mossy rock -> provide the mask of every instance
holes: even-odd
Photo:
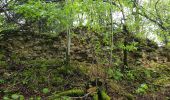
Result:
[[[67,96],[68,97],[77,97],[82,96],[86,93],[82,90],[80,89],[71,89],[73,90],[69,90],[61,92],[60,93],[54,94],[51,96],[50,95],[48,99],[50,100],[53,100]]]

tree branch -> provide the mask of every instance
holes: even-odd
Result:
[[[157,8],[157,6],[160,0],[157,0],[156,4],[155,2],[155,8],[158,21],[159,19],[160,24],[163,24],[163,22],[162,22],[160,14],[157,12],[159,12]]]
[[[164,25],[160,23],[156,20],[149,17],[146,13],[142,14],[143,13],[138,12],[138,14],[144,17],[158,25],[161,29],[166,31],[167,29],[167,28],[163,26]]]

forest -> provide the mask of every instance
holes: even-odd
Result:
[[[170,0],[0,0],[0,100],[170,100]]]

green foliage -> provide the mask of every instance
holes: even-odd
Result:
[[[120,42],[118,46],[120,46],[118,47],[124,50],[133,51],[137,50],[137,48],[138,42],[133,42],[130,44],[125,46],[124,44]]]
[[[135,41],[134,37],[130,37],[135,34],[141,38],[144,34],[150,33],[155,34],[160,37],[159,39],[164,42],[169,42],[169,14],[169,8],[167,11],[166,7],[168,8],[169,1],[166,1],[159,3],[156,6],[156,1],[147,2],[145,0],[140,4],[135,3],[133,0],[120,0],[111,2],[107,0],[103,1],[104,0],[68,0],[61,2],[57,2],[61,0],[57,0],[56,2],[48,2],[48,3],[43,0],[16,0],[15,4],[12,0],[10,1],[6,8],[2,8],[2,13],[4,13],[3,9],[4,10],[10,10],[5,12],[12,14],[9,16],[6,14],[0,14],[0,31],[7,29],[17,29],[24,31],[25,27],[32,31],[31,29],[36,32],[39,30],[40,33],[41,28],[45,28],[45,32],[48,31],[47,34],[53,33],[57,34],[61,32],[65,33],[65,31],[69,28],[72,32],[76,27],[83,26],[87,27],[89,32],[80,31],[79,33],[84,35],[89,34],[90,40],[88,42],[92,44],[92,50],[90,49],[88,53],[92,52],[97,64],[104,64],[109,62],[108,51],[111,51],[111,55],[110,60],[114,56],[116,66],[120,66],[121,62],[121,55],[122,50],[131,51],[137,51],[138,47],[140,46],[138,42],[133,42]],[[51,86],[61,86],[63,90],[65,82],[70,83],[70,81],[65,80],[65,75],[69,78],[76,78],[85,75],[85,69],[78,65],[74,66],[64,66],[62,60],[60,64],[58,63],[59,59],[45,59],[41,58],[27,61],[21,61],[15,51],[11,50],[12,54],[10,55],[9,59],[5,55],[0,53],[0,72],[4,65],[10,67],[12,66],[17,67],[16,70],[11,69],[10,71],[2,72],[4,78],[0,79],[0,85],[6,83],[8,84],[11,83],[14,85],[19,86],[20,85],[36,91],[40,90],[42,93],[47,94],[52,90]],[[124,74],[118,69],[106,69],[107,73],[109,77],[117,81],[126,81],[139,84],[142,83],[135,91],[138,94],[145,94],[149,90],[148,83],[156,85],[165,86],[169,84],[170,80],[169,76],[170,69],[166,66],[161,65],[157,65],[150,68],[146,68],[142,67],[133,69],[125,72],[128,72]],[[58,99],[58,97],[64,99],[69,99],[68,95],[69,96],[80,96],[84,94],[83,90],[74,89],[55,94],[54,95],[54,99]],[[4,100],[13,99],[20,99],[23,97],[19,94],[9,94],[5,93]],[[101,91],[102,98],[105,100],[110,100],[110,97],[103,91]],[[15,47],[12,42],[8,45],[4,44],[10,49]],[[21,25],[16,22],[22,20],[26,24]],[[146,41],[140,40],[149,46],[155,45],[152,43],[149,45]],[[42,99],[38,96],[34,98],[31,97],[30,99]],[[6,37],[1,34],[0,39],[5,39]],[[153,47],[149,47],[150,51],[154,51]],[[110,42],[109,40],[116,41],[113,47],[113,42]],[[127,26],[127,30],[124,30],[123,26]],[[12,64],[11,65],[7,63],[8,59]],[[95,94],[94,99],[100,99],[96,96]],[[165,45],[169,48],[169,43]],[[44,88],[47,84],[49,88]],[[114,32],[110,32],[113,28]],[[115,36],[112,40],[111,36]],[[8,78],[9,82],[5,82]],[[118,51],[120,54],[116,55]],[[114,17],[120,17],[118,19]],[[112,20],[112,15],[114,18]],[[65,42],[66,40],[62,38]],[[4,45],[2,41],[2,46]],[[24,47],[19,49],[26,48]],[[127,44],[125,43],[127,40]],[[124,78],[125,80],[121,80]]]
[[[5,80],[4,79],[0,79],[0,84],[4,84],[5,82]]]
[[[128,70],[127,75],[128,80],[134,80],[135,78],[134,74],[130,71],[129,72]]]
[[[93,96],[93,100],[99,100],[98,94],[94,94]]]
[[[10,98],[6,96],[5,97],[4,95],[3,100],[10,100]]]
[[[149,69],[141,67],[142,68],[135,68],[132,70],[127,71],[125,75],[124,74],[125,78],[126,79],[133,83],[135,81],[142,82],[151,81],[155,78],[158,77],[159,73],[158,75],[157,72],[155,72]]]
[[[1,68],[2,67],[7,67],[8,63],[7,65],[7,62],[3,61],[0,61]]]
[[[41,100],[43,99],[39,96],[34,96],[36,97],[30,97],[29,100]]]
[[[6,94],[3,98],[3,100],[25,100],[23,95],[17,94],[11,94],[11,95],[10,97],[8,93],[7,96]]]
[[[120,69],[108,69],[108,73],[110,77],[116,80],[121,80],[123,78],[123,74],[121,73]]]
[[[59,5],[56,3],[46,3],[40,0],[35,1],[33,0],[28,0],[28,2],[24,3],[25,4],[15,6],[14,8],[16,12],[17,13],[23,15],[23,17],[27,20],[32,20],[36,21],[43,18],[47,18],[47,16],[50,20],[52,18],[54,19],[53,17],[57,18],[57,14],[54,13],[58,13],[59,9],[57,6]]]
[[[42,92],[45,94],[49,93],[51,91],[47,88],[43,88]]]
[[[136,93],[141,94],[146,94],[147,90],[149,89],[147,84],[145,83],[143,84],[142,84],[137,88]]]
[[[63,7],[58,3],[47,3],[43,1],[40,0],[36,1],[32,0],[28,0],[28,2],[24,3],[25,4],[15,6],[14,8],[16,13],[22,15],[26,21],[27,20],[29,22],[34,22],[30,24],[35,24],[41,21],[46,25],[41,27],[46,27],[47,30],[52,30],[56,32],[60,32],[64,30],[66,30],[66,27],[64,26],[67,26],[71,24],[73,19],[69,15],[74,13],[70,11],[70,9],[74,9],[75,5],[73,6],[72,7],[71,3],[67,3],[70,5],[66,5]]]
[[[12,93],[11,98],[15,100],[18,99],[19,99],[19,95],[17,94],[13,94]]]
[[[92,95],[93,96],[93,100],[110,100],[110,98],[104,90],[102,90],[98,89],[98,92]]]
[[[4,60],[5,56],[3,52],[0,52],[0,64],[1,66],[0,67],[6,67],[8,65],[6,61]]]
[[[60,72],[62,72],[62,69],[60,69],[61,67],[59,66],[59,70],[55,68],[56,66],[56,65],[60,65],[61,62],[57,62],[56,59],[47,60],[43,59],[44,60],[36,59],[38,60],[34,60],[28,61],[20,62],[20,65],[22,62],[22,66],[28,66],[23,69],[22,72],[18,73],[18,71],[14,71],[11,73],[6,72],[4,75],[6,78],[7,79],[11,78],[13,79],[9,82],[15,85],[16,84],[25,85],[23,86],[28,86],[29,89],[33,89],[39,91],[39,88],[44,88],[43,84],[45,84],[49,86],[56,85],[54,86],[61,85],[62,85],[65,80]],[[31,83],[34,82],[34,84]],[[40,85],[41,84],[43,85]],[[46,89],[45,90],[46,92]]]
[[[170,83],[170,77],[163,75],[162,76],[158,78],[155,80],[154,80],[153,84],[156,85],[162,86],[165,87],[169,85]]]

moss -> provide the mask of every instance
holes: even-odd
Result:
[[[109,84],[109,86],[111,90],[111,92],[118,92],[118,93],[123,91],[123,88],[117,83],[115,82],[117,81],[114,81],[110,80],[108,86]]]
[[[153,83],[156,85],[162,86],[167,87],[165,86],[170,86],[170,77],[166,76],[164,76],[157,78]]]
[[[6,61],[0,61],[0,63],[1,67],[2,67],[6,68],[8,64],[7,63]]]
[[[102,90],[101,93],[101,100],[110,100],[110,98],[105,91]]]
[[[110,81],[109,84],[109,86],[111,90],[111,92],[118,93],[119,95],[124,97],[129,100],[134,100],[134,96],[125,90],[124,90],[123,86],[119,85],[120,84],[115,81]]]
[[[92,93],[97,92],[97,87],[92,87],[87,90],[88,93]]]
[[[96,94],[93,96],[93,100],[99,100],[98,95]]]
[[[134,100],[134,96],[132,94],[128,93],[124,94],[124,96],[129,100]]]
[[[52,100],[63,97],[64,96],[74,97],[83,96],[85,92],[83,90],[79,89],[71,89],[73,90],[69,90],[58,93],[57,94],[53,94],[53,95],[49,97],[49,100]]]

